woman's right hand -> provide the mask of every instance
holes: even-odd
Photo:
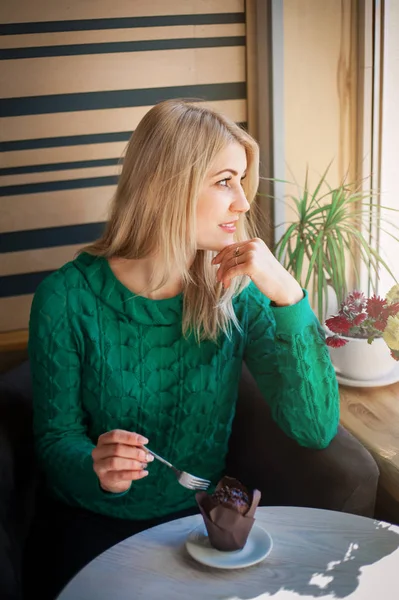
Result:
[[[101,487],[106,491],[114,493],[119,493],[128,490],[131,485],[132,481],[138,480],[148,475],[147,464],[155,458],[142,447],[148,443],[148,439],[136,433],[123,430],[112,430],[99,436],[97,445],[92,452],[93,462],[93,468],[99,479]]]

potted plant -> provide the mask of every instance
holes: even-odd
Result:
[[[329,334],[326,338],[326,342],[329,347],[332,361],[338,373],[346,377],[364,381],[382,378],[393,370],[396,365],[395,361],[399,361],[399,285],[394,285],[384,299],[375,295],[367,298],[361,291],[355,291],[349,294],[342,303],[338,313],[330,317],[324,322]]]
[[[349,184],[344,181],[336,187],[331,187],[326,180],[329,165],[312,192],[309,188],[307,171],[303,190],[296,196],[291,196],[296,216],[291,222],[285,223],[286,230],[276,245],[274,251],[276,256],[303,287],[308,288],[311,284],[311,305],[316,308],[319,320],[323,322],[327,314],[329,289],[334,291],[338,307],[348,293],[347,266],[352,266],[355,281],[353,287],[359,287],[359,267],[361,263],[366,267],[374,293],[376,293],[373,274],[377,276],[381,268],[385,268],[396,283],[396,279],[387,264],[363,232],[369,231],[371,215],[377,214],[381,228],[389,221],[385,215],[386,209],[373,201],[373,194],[363,192],[354,184]],[[395,240],[399,241],[392,233],[388,232]],[[399,229],[391,223],[392,228]]]

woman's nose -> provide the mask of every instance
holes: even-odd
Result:
[[[250,207],[250,206],[246,197],[243,189],[241,188],[236,192],[235,197],[233,203],[231,204],[231,208],[232,212],[238,212],[243,213],[248,211]]]

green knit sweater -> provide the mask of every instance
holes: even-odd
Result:
[[[182,338],[182,296],[156,301],[133,295],[114,275],[105,259],[83,254],[45,279],[36,291],[31,309],[29,347],[33,381],[35,441],[38,455],[52,493],[67,503],[115,517],[137,519],[151,518],[195,506],[195,493],[180,486],[170,470],[156,461],[149,465],[149,476],[132,484],[125,494],[106,493],[102,490],[93,469],[91,453],[100,434],[116,428],[137,432],[149,438],[149,447],[182,469],[217,482],[223,473],[235,407],[242,360],[246,362],[271,409],[273,417],[283,430],[301,445],[313,448],[325,448],[337,432],[339,416],[338,388],[321,327],[308,303],[307,292],[298,304],[287,307],[272,307],[269,300],[252,283],[233,301],[243,332],[233,330],[232,340],[221,334],[219,344],[208,341],[197,344],[193,338]]]

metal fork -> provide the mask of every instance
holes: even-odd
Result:
[[[160,456],[146,446],[145,445],[145,450],[154,456],[154,458],[161,462],[173,470],[177,478],[179,483],[183,486],[189,489],[196,490],[206,490],[209,486],[211,482],[209,480],[197,477],[186,472],[178,469],[165,459]]]

